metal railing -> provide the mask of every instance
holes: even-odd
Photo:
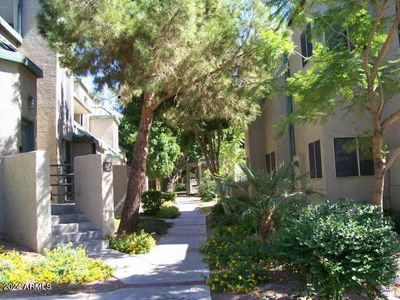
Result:
[[[72,164],[50,164],[51,188],[51,199],[53,203],[61,203],[74,202],[74,170]]]

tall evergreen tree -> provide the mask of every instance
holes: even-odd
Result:
[[[232,76],[240,79],[241,73],[234,73],[234,67],[239,66],[255,76],[261,76],[271,71],[277,48],[274,38],[280,34],[272,32],[265,6],[258,0],[249,1],[245,0],[139,0],[41,0],[42,9],[39,15],[39,28],[41,33],[49,42],[52,47],[61,54],[60,60],[63,66],[78,74],[91,73],[100,87],[105,84],[118,90],[123,100],[130,101],[133,95],[142,95],[141,117],[137,136],[134,145],[126,199],[118,232],[132,232],[137,224],[141,196],[144,186],[147,163],[150,133],[154,114],[164,102],[183,102],[198,98],[201,103],[223,107],[221,102],[224,97],[197,97],[204,94],[205,89],[229,81]],[[259,48],[261,41],[275,46]]]

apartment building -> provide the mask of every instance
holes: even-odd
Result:
[[[74,157],[92,154],[104,154],[108,163],[122,166],[125,162],[125,153],[119,148],[118,131],[119,117],[117,113],[96,100],[82,81],[60,65],[58,54],[52,50],[38,32],[36,16],[40,7],[39,0],[1,0],[0,5],[0,97],[2,104],[0,109],[0,207],[5,208],[0,210],[0,239],[5,231],[10,232],[13,226],[7,223],[5,210],[15,212],[13,205],[22,205],[22,203],[13,203],[18,194],[10,194],[5,184],[14,175],[4,175],[11,167],[5,167],[4,157],[26,152],[30,160],[34,155],[32,151],[43,150],[49,158],[47,166],[43,169],[47,175],[47,168],[50,168],[50,183],[39,176],[35,179],[44,196],[51,189],[51,199],[43,201],[45,207],[60,202],[74,202],[76,196],[74,192]],[[35,190],[25,190],[32,185],[20,186],[17,182],[33,181],[20,170],[19,176],[12,185],[29,195],[35,194]],[[24,157],[9,158],[17,164],[24,164]],[[127,174],[121,170],[120,182],[125,183]],[[21,217],[14,220],[23,222],[21,218],[24,214],[20,211]],[[125,196],[121,191],[119,201]],[[32,206],[30,210],[41,209]]]
[[[374,167],[371,156],[362,154],[358,145],[352,152],[345,148],[345,144],[351,141],[358,143],[357,137],[364,133],[371,126],[369,116],[359,117],[353,114],[346,114],[342,108],[338,107],[335,112],[325,123],[309,124],[289,126],[284,136],[277,138],[279,129],[275,126],[281,117],[285,117],[296,109],[291,97],[276,93],[263,103],[261,116],[252,124],[248,128],[246,135],[246,156],[251,169],[270,172],[284,162],[294,162],[297,167],[297,174],[306,174],[300,185],[304,187],[309,187],[316,192],[316,198],[321,198],[335,200],[342,197],[347,197],[362,201],[369,201],[372,195]],[[287,63],[289,67],[286,77],[307,69],[310,63],[304,58],[311,57],[313,50],[313,43],[310,37],[311,25],[306,28],[294,28],[292,39],[297,52],[303,55],[294,54],[289,57]],[[398,161],[392,168],[387,177],[385,191],[385,206],[400,210],[400,184],[399,180],[400,170],[400,165]],[[385,135],[389,150],[400,147],[400,124],[389,130]],[[387,59],[399,58],[400,53],[400,42],[397,38],[391,46]],[[399,99],[395,99],[384,111],[384,118],[400,106]],[[284,87],[285,78],[279,78],[279,84]],[[394,4],[388,11],[395,8]]]

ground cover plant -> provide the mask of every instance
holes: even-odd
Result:
[[[204,260],[209,264],[211,271],[207,283],[214,292],[229,292],[247,293],[253,290],[256,286],[269,280],[271,264],[266,254],[267,250],[264,242],[255,236],[248,222],[242,222],[238,215],[224,216],[222,204],[217,204],[212,213],[213,217],[214,233],[211,239],[202,246],[201,250],[204,255]]]
[[[13,251],[0,253],[0,288],[5,285],[10,284],[41,283],[69,284],[86,283],[97,281],[102,281],[112,276],[113,270],[100,260],[87,257],[84,247],[78,247],[74,248],[71,243],[67,245],[58,246],[54,249],[45,253],[45,255],[29,259],[25,257],[20,253],[14,250]]]
[[[367,204],[362,204],[349,200],[341,200],[337,203],[328,202],[314,206],[310,206],[303,212],[292,216],[270,242],[275,259],[284,265],[287,269],[300,275],[307,284],[309,294],[316,295],[325,299],[343,299],[345,292],[350,289],[356,289],[366,293],[372,300],[381,295],[382,287],[390,285],[395,277],[397,269],[396,259],[399,254],[399,243],[394,232],[392,221],[382,215],[377,207]]]
[[[143,254],[147,253],[156,245],[156,241],[152,234],[148,233],[142,230],[138,233],[125,234],[118,235],[115,237],[108,237],[109,245],[110,248],[118,251],[130,254]]]

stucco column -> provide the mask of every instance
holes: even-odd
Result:
[[[50,179],[50,161],[48,153],[44,151],[36,151],[16,155],[6,156],[2,158],[2,181],[4,201],[5,229],[5,238],[15,242],[20,245],[27,247],[37,252],[41,252],[50,245],[52,232],[51,223]]]
[[[74,174],[75,199],[78,210],[84,214],[92,224],[96,230],[100,230],[103,236],[114,234],[114,206],[113,183],[113,176],[112,167],[108,170],[104,165],[106,158],[104,155],[96,154],[80,156],[74,158]]]

